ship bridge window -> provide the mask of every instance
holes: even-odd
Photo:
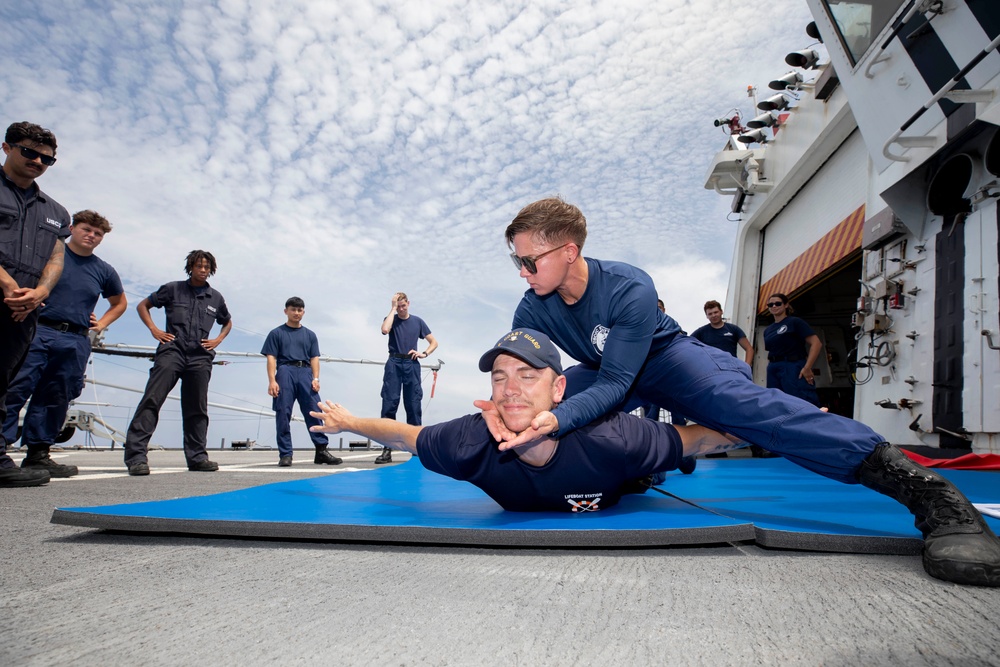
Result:
[[[904,3],[904,0],[860,0],[850,1],[824,0],[825,9],[837,28],[840,39],[853,65],[857,64],[879,34]]]

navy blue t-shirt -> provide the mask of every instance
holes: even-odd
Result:
[[[544,466],[535,466],[522,462],[514,451],[500,452],[480,413],[436,425],[424,427],[417,436],[417,451],[420,461],[428,470],[476,485],[507,511],[594,511],[612,506],[620,500],[622,485],[657,472],[677,469],[683,453],[680,436],[672,425],[617,412],[589,424],[561,438],[551,459]]]
[[[657,308],[657,293],[649,275],[636,267],[623,263],[585,258],[589,271],[587,287],[581,299],[568,306],[556,292],[540,297],[531,290],[526,291],[514,315],[512,328],[533,328],[546,334],[571,357],[599,369],[595,383],[583,391],[570,397],[552,410],[559,420],[559,433],[563,434],[580,427],[607,413],[622,401],[648,358],[665,348],[681,330],[677,322]]]
[[[64,267],[60,278],[39,313],[41,317],[61,322],[67,322],[90,329],[90,318],[100,296],[106,298],[123,294],[123,286],[115,269],[109,264],[95,255],[84,256],[76,254],[67,246],[64,251]]]
[[[747,338],[746,334],[736,325],[729,323],[723,323],[723,326],[717,329],[708,324],[697,329],[690,335],[705,344],[727,352],[733,356],[737,356],[738,341]]]
[[[283,324],[269,332],[260,353],[275,357],[278,365],[293,361],[308,361],[320,355],[318,340],[314,332],[303,326],[296,328]]]
[[[778,357],[788,360],[803,360],[807,358],[805,339],[815,333],[806,322],[798,317],[788,316],[781,321],[773,323],[766,328],[764,332],[765,349],[769,357]]]
[[[394,315],[389,334],[388,348],[389,354],[405,354],[416,348],[418,339],[423,339],[432,332],[422,319],[411,314],[404,320]]]

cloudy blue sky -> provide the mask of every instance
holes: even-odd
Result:
[[[702,187],[709,162],[726,137],[711,121],[735,108],[755,116],[745,91],[787,73],[783,56],[810,43],[803,29],[812,18],[802,0],[784,0],[761,7],[733,0],[463,1],[141,0],[29,2],[0,4],[3,124],[26,119],[52,129],[59,139],[58,163],[38,182],[71,211],[94,208],[116,225],[97,253],[119,269],[130,301],[129,311],[108,333],[108,342],[154,344],[132,307],[162,283],[183,278],[183,258],[193,247],[212,250],[220,265],[212,284],[226,296],[236,327],[223,349],[258,353],[267,331],[281,323],[284,298],[296,294],[307,300],[306,324],[318,333],[324,355],[384,360],[387,341],[378,331],[394,290],[410,294],[412,312],[426,319],[441,344],[435,356],[445,362],[431,400],[431,376],[425,377],[425,424],[459,416],[489,389],[474,362],[507,329],[524,285],[507,256],[502,230],[524,204],[556,194],[580,206],[589,220],[587,255],[633,263],[651,273],[669,312],[690,330],[704,323],[700,305],[708,298],[724,299],[736,223],[727,219],[730,201]],[[359,414],[378,416],[381,369],[377,366],[327,364],[323,371],[324,397],[340,401]],[[215,368],[210,400],[248,407],[269,407],[263,362],[247,360]],[[274,429],[268,419],[214,411],[208,442],[249,437],[270,444]],[[98,380],[142,388],[149,362],[95,355],[91,371]],[[139,394],[87,387],[82,400],[106,402],[101,414],[123,431]],[[167,403],[153,443],[177,447],[180,431],[177,403]]]

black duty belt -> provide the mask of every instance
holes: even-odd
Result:
[[[806,357],[798,356],[772,355],[768,355],[768,361],[776,361],[778,362],[785,361],[789,362],[804,361]]]
[[[410,354],[406,354],[390,353],[390,358],[403,359],[410,359],[411,355]]]
[[[281,364],[281,365],[286,366],[302,367],[306,367],[310,366],[310,361],[288,361]]]
[[[89,328],[81,326],[68,322],[62,322],[39,316],[38,323],[58,331],[71,333],[84,336],[88,335]]]

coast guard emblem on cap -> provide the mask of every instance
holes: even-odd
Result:
[[[534,349],[538,350],[542,349],[540,345],[534,337],[519,330],[511,332],[505,336],[497,343],[496,347],[501,347],[504,342],[515,342],[520,337],[532,344]]]
[[[598,353],[602,355],[605,346],[606,340],[610,332],[608,327],[598,324],[593,330],[591,336],[591,341]]]

